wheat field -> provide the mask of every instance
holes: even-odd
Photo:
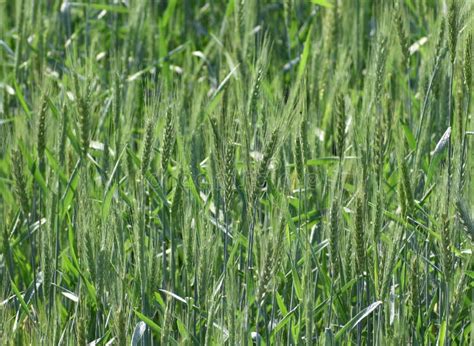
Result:
[[[470,0],[211,0],[0,0],[0,345],[474,345],[474,153],[472,52],[474,25],[474,2]]]

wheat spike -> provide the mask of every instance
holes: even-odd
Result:
[[[149,164],[151,160],[151,156],[153,144],[154,121],[152,117],[150,117],[150,118],[147,122],[147,124],[145,130],[145,137],[143,143],[142,153],[141,168],[141,172],[143,176],[145,175],[148,169]]]
[[[458,5],[457,0],[451,0],[449,4],[448,13],[448,43],[450,52],[451,62],[453,65],[456,55],[457,40],[458,30]]]
[[[14,150],[12,153],[12,158],[13,172],[15,184],[15,190],[20,207],[24,214],[28,215],[29,208],[29,204],[26,189],[26,181],[23,169],[23,159],[22,155],[19,150]]]
[[[47,104],[47,100],[46,96],[43,96],[40,109],[38,121],[37,147],[38,157],[40,165],[40,171],[43,171],[44,161],[44,154],[46,147],[46,122]]]

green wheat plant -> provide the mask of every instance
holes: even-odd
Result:
[[[218,0],[129,0],[46,1],[0,0],[0,345],[474,345],[474,139],[472,69],[473,62],[474,2],[467,0],[308,1]]]

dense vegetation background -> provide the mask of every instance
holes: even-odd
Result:
[[[250,0],[211,1],[177,0],[78,1],[0,0],[0,344],[66,345],[282,344],[474,345],[473,183],[472,60],[473,2],[468,0],[352,0],[272,1]]]

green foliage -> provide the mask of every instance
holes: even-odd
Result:
[[[343,1],[339,0],[283,1],[234,0],[226,1],[8,0],[0,4],[0,344],[137,345],[168,344],[383,345],[470,344],[474,343],[473,260],[473,202],[472,41],[474,4],[467,0]]]

